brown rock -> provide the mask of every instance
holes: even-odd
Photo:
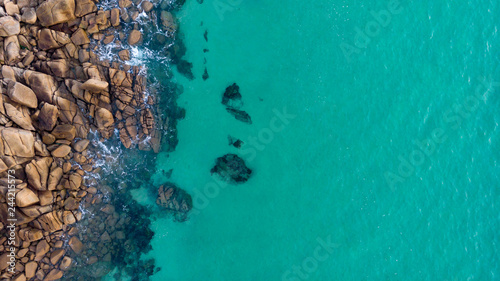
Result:
[[[29,158],[34,157],[35,153],[34,146],[34,139],[33,134],[29,131],[14,128],[10,128],[0,127],[0,133],[2,140],[3,145],[0,144],[0,151],[4,150],[3,151],[5,155],[23,157]]]
[[[156,203],[170,211],[174,212],[177,218],[182,220],[186,219],[187,213],[191,210],[192,206],[192,197],[186,192],[175,185],[171,183],[167,183],[165,186],[161,186],[158,190],[158,197]]]
[[[4,103],[6,114],[12,121],[22,128],[26,130],[34,131],[35,130],[33,126],[32,125],[31,116],[29,111],[26,107],[16,104]]]
[[[38,195],[40,201],[40,205],[42,206],[46,206],[51,204],[54,202],[54,198],[52,192],[53,191],[40,191]]]
[[[42,215],[36,219],[33,223],[37,228],[42,229],[50,233],[57,231],[62,229],[62,222],[59,218],[55,212],[50,212]]]
[[[85,150],[89,144],[91,142],[87,139],[84,139],[80,140],[73,145],[73,149],[78,152],[81,152]]]
[[[49,281],[58,280],[62,278],[63,274],[64,273],[60,270],[56,269],[52,269],[43,280],[45,281]]]
[[[107,18],[104,12],[103,11],[99,11],[95,19],[97,24],[100,25],[106,25],[107,19]]]
[[[78,58],[80,62],[81,63],[89,61],[90,57],[90,53],[88,51],[81,49],[80,49],[78,53]]]
[[[16,14],[19,14],[20,12],[18,5],[15,4],[11,1],[5,1],[4,4],[5,11],[6,11],[8,15],[13,16]]]
[[[38,104],[38,101],[36,96],[34,92],[28,87],[20,83],[12,81],[11,80],[8,84],[8,88],[7,92],[9,97],[14,101],[22,105],[29,106],[27,107],[33,108],[37,108]]]
[[[36,279],[39,280],[44,280],[45,276],[45,272],[44,271],[40,269],[40,270],[37,271],[35,275]]]
[[[37,261],[38,262],[42,260],[46,253],[49,251],[50,247],[46,240],[40,240],[37,244],[35,254],[36,252],[35,261]]]
[[[149,1],[146,0],[141,3],[141,6],[142,8],[145,12],[149,12],[153,9],[154,5]]]
[[[31,261],[25,265],[25,270],[26,278],[30,279],[35,276],[35,273],[38,267],[38,263],[34,261]]]
[[[87,261],[87,264],[91,265],[92,264],[96,263],[98,260],[99,259],[95,256],[90,257]]]
[[[87,32],[90,34],[94,34],[99,32],[99,28],[97,24],[98,23],[92,23],[92,25],[91,23],[87,29]]]
[[[53,251],[50,256],[50,262],[54,265],[56,265],[59,260],[63,257],[66,251],[63,249],[58,249],[54,251]]]
[[[58,139],[65,139],[71,141],[75,138],[76,134],[76,130],[75,126],[68,124],[60,124],[55,127],[55,129],[50,133],[55,137]]]
[[[66,256],[62,259],[60,266],[59,267],[59,268],[64,271],[70,268],[70,267],[72,263],[72,259],[70,257]]]
[[[72,212],[68,211],[65,211],[63,214],[63,221],[65,225],[70,225],[76,222],[76,219]]]
[[[36,12],[34,8],[23,8],[22,16],[21,17],[21,21],[22,21],[29,24],[33,24],[35,23],[37,19]]]
[[[72,190],[78,190],[81,186],[82,180],[83,180],[81,175],[77,174],[78,173],[74,173],[69,176],[69,188]]]
[[[122,8],[127,8],[131,6],[132,5],[132,1],[128,0],[120,0],[118,1],[119,3],[119,7]]]
[[[10,259],[8,256],[8,254],[10,253],[6,252],[1,255],[0,256],[0,271],[2,271],[8,267],[8,263]]]
[[[74,13],[75,11],[75,4],[74,0],[48,0],[39,5],[36,12],[38,18],[42,26],[50,26],[61,23],[67,22],[76,18]]]
[[[38,118],[40,128],[47,131],[51,131],[57,123],[57,119],[59,111],[57,107],[51,104],[47,103],[45,103],[40,111]],[[55,142],[55,138],[54,141],[50,142],[51,143]],[[53,136],[51,135],[51,137],[55,137]],[[46,143],[45,140],[44,143]]]
[[[84,83],[82,84],[81,89],[86,90],[93,92],[100,92],[108,88],[109,85],[108,82],[102,81],[95,79],[89,79]]]
[[[88,38],[87,33],[82,29],[80,28],[76,31],[75,31],[71,37],[71,41],[76,45],[78,46],[81,45],[88,44],[90,43],[90,39]]]
[[[106,45],[111,43],[112,41],[113,43],[114,37],[115,39],[114,35],[108,35],[110,36],[106,36],[103,41],[103,44],[107,44]]]
[[[24,228],[20,230],[19,234],[21,239],[27,242],[32,242],[37,241],[43,238],[43,234],[42,230],[34,228]],[[20,250],[17,254],[21,257],[25,255],[20,252],[24,250]]]
[[[96,111],[95,116],[96,114],[96,120],[98,129],[103,137],[108,139],[111,135],[111,131],[110,133],[109,130],[113,126],[114,122],[114,118],[111,112],[108,110],[104,108],[98,108]]]
[[[33,187],[38,190],[42,191],[47,190],[47,186],[49,173],[49,169],[53,161],[52,157],[44,157],[42,158],[38,158],[34,160],[27,164],[25,168],[25,172],[28,178],[28,183]]]
[[[83,249],[83,245],[82,243],[77,237],[73,236],[74,237],[71,237],[68,243],[72,250],[77,254],[81,253]]]
[[[61,179],[63,175],[63,169],[59,167],[54,168],[56,169],[51,170],[48,180],[48,190],[55,190]],[[68,163],[70,167],[71,167],[71,164]]]
[[[38,34],[38,46],[43,50],[47,50],[52,49],[59,48],[71,42],[71,40],[68,34],[50,29],[45,28],[45,29],[40,30]]]
[[[53,157],[62,158],[68,155],[71,151],[71,147],[67,145],[62,145],[57,148],[51,153]]]
[[[166,11],[162,11],[161,14],[161,18],[162,24],[166,30],[170,33],[175,33],[177,29],[177,25],[175,20],[173,16],[170,12]]]
[[[54,77],[38,72],[27,70],[22,74],[25,80],[27,85],[31,88],[36,95],[39,102],[45,102],[52,103],[53,101],[54,92],[56,92],[57,88],[57,83]]]
[[[129,45],[133,46],[138,44],[142,39],[142,35],[140,31],[138,30],[132,30],[129,35],[128,40]]]
[[[110,19],[111,25],[115,27],[119,25],[120,23],[120,10],[117,8],[115,8],[111,10]]]
[[[73,74],[70,70],[70,65],[69,65],[67,60],[63,59],[59,59],[57,60],[47,61],[42,69],[44,69],[44,72],[51,73],[51,74],[56,76],[65,78],[68,77]]]
[[[46,206],[32,205],[32,206],[21,208],[20,209],[25,215],[33,219],[38,217],[41,215],[52,211],[52,206]]]
[[[19,207],[25,207],[38,203],[39,201],[37,194],[30,189],[29,188],[25,188],[23,189],[17,193],[16,198],[16,205]]]
[[[2,16],[4,17],[0,17],[0,36],[2,37],[6,37],[19,34],[20,30],[20,23],[12,17],[10,16]]]
[[[18,40],[18,36],[13,35],[4,39],[4,44],[5,60],[7,64],[14,64],[20,61],[21,57],[20,56],[20,45]]]
[[[22,273],[20,274],[10,280],[14,281],[26,281],[26,277],[24,273]]]
[[[75,16],[77,17],[81,17],[86,15],[97,11],[97,8],[93,1],[89,0],[76,0]]]
[[[127,50],[123,50],[118,53],[119,56],[121,60],[127,61],[130,60],[130,51],[126,49]]]

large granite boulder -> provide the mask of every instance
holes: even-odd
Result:
[[[15,102],[28,107],[33,108],[37,108],[38,104],[38,101],[36,96],[34,92],[28,87],[20,83],[11,80],[8,84],[8,88],[7,92],[9,97]]]
[[[40,111],[38,118],[40,128],[47,131],[51,131],[55,126],[57,124],[57,120],[59,111],[57,107],[58,106],[52,105],[49,103],[44,103],[41,110]]]
[[[142,39],[142,33],[138,30],[132,30],[129,35],[128,40],[129,45],[133,46],[139,44],[139,43]]]
[[[20,23],[12,17],[10,16],[2,16],[4,17],[0,17],[0,36],[2,37],[6,37],[19,34],[20,32]]]
[[[76,0],[76,3],[75,14],[77,17],[81,17],[91,13],[97,11],[97,7],[93,1],[89,0]]]
[[[30,131],[8,127],[10,128],[0,127],[0,152],[3,152],[5,155],[30,158],[35,156],[34,139],[33,135]]]
[[[234,154],[227,154],[222,157],[217,158],[215,166],[211,169],[211,173],[219,175],[222,179],[230,183],[243,183],[247,181],[252,174],[252,170],[247,167],[244,160],[238,156]]]
[[[67,22],[76,18],[75,15],[75,0],[49,0],[44,2],[38,7],[36,11],[37,17],[41,25],[46,27],[61,23]]]

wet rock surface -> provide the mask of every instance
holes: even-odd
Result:
[[[238,156],[234,154],[227,154],[223,156],[216,159],[215,166],[211,170],[211,174],[216,174],[222,179],[230,183],[243,183],[247,181],[250,177],[252,173],[251,169],[247,167],[244,160]]]

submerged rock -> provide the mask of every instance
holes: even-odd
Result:
[[[229,107],[225,109],[238,120],[249,124],[252,124],[252,121],[250,116],[247,112]]]
[[[242,107],[243,105],[241,93],[239,91],[239,86],[235,83],[228,87],[227,87],[223,95],[222,102],[222,104],[226,106],[231,108],[238,109]]]
[[[202,80],[207,80],[209,77],[208,71],[206,67],[205,68],[204,73],[202,77],[204,79]]]
[[[233,137],[229,135],[228,137],[229,145],[239,149],[244,143],[244,142],[239,139]]]
[[[87,276],[95,278],[99,278],[104,276],[108,274],[114,267],[111,262],[98,262],[91,265],[86,268],[85,273]]]
[[[243,159],[238,156],[234,154],[227,154],[222,157],[217,158],[215,166],[211,170],[212,174],[216,173],[224,180],[231,183],[243,183],[247,181],[252,174],[252,170],[247,167]]]
[[[173,212],[175,219],[179,221],[183,221],[187,220],[187,213],[191,210],[193,206],[192,201],[192,197],[185,191],[172,183],[167,183],[159,187],[158,191],[158,195],[156,203],[161,206],[165,208],[169,211]]]

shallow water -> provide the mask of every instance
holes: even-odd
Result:
[[[159,154],[153,182],[158,185],[168,181],[162,171],[173,169],[171,180],[194,196],[195,208],[188,223],[173,222],[171,218],[158,218],[153,223],[154,237],[150,254],[162,270],[153,276],[154,280],[500,280],[498,248],[499,238],[498,144],[499,97],[498,43],[499,3],[488,1],[401,2],[400,7],[393,7],[390,22],[367,42],[357,41],[360,50],[346,57],[341,46],[355,46],[356,28],[373,27],[371,11],[387,10],[389,1],[374,2],[319,0],[313,3],[301,1],[206,1],[202,4],[188,0],[179,15],[187,51],[186,59],[192,62],[196,79],[191,81],[178,74],[175,80],[185,88],[177,103],[186,109],[186,118],[178,124],[179,144],[174,152]],[[255,173],[247,183],[236,186],[219,184],[209,172],[216,158],[230,152],[240,154]],[[220,100],[224,89],[235,81],[240,87],[245,109],[252,117],[252,126],[238,121],[226,112]],[[241,150],[228,146],[228,134],[247,143]],[[144,204],[155,204],[145,193],[135,192],[134,196]],[[282,123],[273,123],[277,111],[291,115]],[[230,10],[217,10],[214,3],[225,4]],[[205,81],[201,78],[206,65],[210,78]],[[202,36],[207,29],[208,41]]]

